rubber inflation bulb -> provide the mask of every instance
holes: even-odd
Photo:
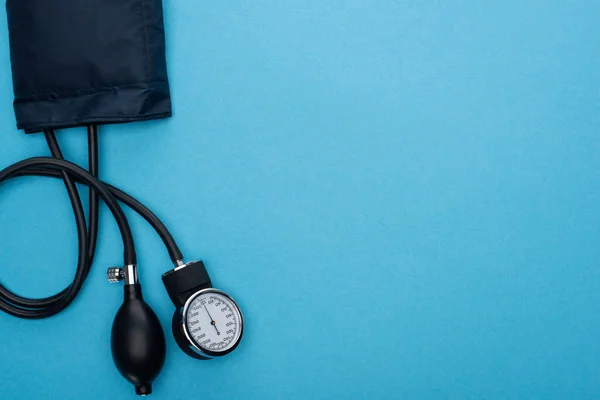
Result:
[[[152,393],[152,382],[159,374],[164,364],[166,353],[166,346],[164,333],[158,318],[150,306],[143,300],[141,286],[138,284],[124,285],[124,302],[118,311],[113,323],[111,337],[111,346],[114,362],[117,368],[124,377],[135,386],[136,394],[144,396]]]

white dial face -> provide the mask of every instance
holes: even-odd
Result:
[[[187,330],[188,334],[198,347],[214,352],[224,352],[232,348],[240,339],[243,327],[242,317],[238,307],[231,299],[216,291],[210,289],[202,292],[194,298],[187,309],[186,322]]]

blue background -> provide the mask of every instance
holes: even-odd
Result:
[[[170,226],[188,259],[204,258],[215,283],[239,300],[248,322],[246,336],[238,351],[223,359],[209,362],[193,361],[177,349],[169,333],[166,367],[154,386],[153,399],[193,398],[280,399],[590,399],[600,397],[600,3],[596,0],[500,1],[299,0],[218,2],[165,0],[168,58],[175,116],[169,120],[101,128],[101,176],[143,200]],[[98,258],[82,293],[68,311],[45,321],[24,321],[0,314],[0,399],[133,399],[133,389],[113,367],[109,346],[110,327],[123,289],[106,284],[105,267],[121,263],[122,245],[109,213],[103,209]],[[61,182],[36,178],[4,183],[0,192],[1,282],[27,296],[54,294],[73,279],[76,257],[76,239],[72,214]],[[28,156],[48,154],[42,136],[26,136],[15,129],[5,18],[0,18],[0,119],[3,123],[0,163],[3,167]],[[140,218],[129,213],[136,236],[145,295],[168,329],[173,310],[159,277],[171,264],[158,238]],[[85,164],[85,132],[81,129],[61,132],[59,138],[68,157]]]

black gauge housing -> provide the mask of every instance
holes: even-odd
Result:
[[[210,278],[203,262],[201,261],[194,261],[169,271],[162,275],[162,279],[170,298],[177,309],[182,308],[190,297],[195,293],[203,289],[213,287]]]
[[[176,308],[172,320],[172,331],[176,342],[183,352],[193,358],[206,360],[225,355],[231,352],[236,348],[243,333],[243,318],[242,314],[234,300],[224,292],[212,288],[212,283],[204,264],[202,261],[194,261],[177,267],[173,270],[169,271],[162,275],[162,279],[169,296]],[[186,318],[185,313],[186,307],[198,294],[208,292],[216,293],[229,299],[234,307],[236,307],[240,316],[240,327],[241,333],[237,343],[229,350],[222,352],[215,352],[201,348],[192,341],[186,332],[185,322]]]

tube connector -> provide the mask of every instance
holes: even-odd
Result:
[[[137,268],[138,267],[134,264],[128,265],[123,268],[121,267],[114,267],[108,268],[107,273],[107,278],[110,283],[117,283],[125,280],[125,285],[131,285],[139,283]]]
[[[138,276],[137,267],[134,263],[130,265],[126,265],[124,269],[125,278],[125,284],[127,285],[131,285],[138,284],[139,282]]]
[[[125,276],[125,272],[123,268],[119,267],[109,267],[107,271],[107,276],[109,283],[117,283],[124,280]]]

